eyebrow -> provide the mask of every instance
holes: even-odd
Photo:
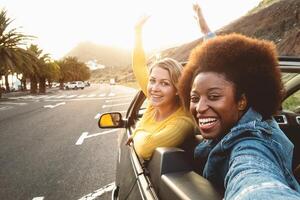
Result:
[[[211,91],[217,90],[221,90],[222,92],[223,88],[215,87],[212,88],[210,88],[208,89],[209,93]]]
[[[167,81],[171,82],[171,80],[169,79],[159,79],[161,81]],[[150,76],[150,79],[153,79],[157,80],[157,78],[156,78],[152,76]]]

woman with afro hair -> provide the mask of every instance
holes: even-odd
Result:
[[[179,82],[179,92],[186,109],[190,110],[204,140],[198,144],[194,152],[195,159],[200,161],[204,164],[198,168],[203,168],[203,176],[224,193],[224,198],[229,200],[238,199],[300,199],[300,187],[292,172],[292,165],[293,145],[281,130],[272,116],[279,110],[283,94],[283,87],[274,43],[250,38],[237,34],[230,34],[208,40],[199,45],[192,51]]]

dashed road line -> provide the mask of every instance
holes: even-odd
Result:
[[[122,98],[120,99],[115,99],[105,100],[106,103],[111,102],[125,101],[129,101],[133,99],[131,98]]]
[[[3,106],[5,107],[0,107],[0,111],[12,109],[14,107],[10,106]]]
[[[54,105],[45,105],[44,108],[51,108],[51,109],[61,105],[67,104],[64,102],[62,102]]]
[[[84,94],[83,95],[79,95],[78,98],[86,97],[88,95]]]
[[[113,182],[99,189],[94,191],[91,193],[86,195],[79,199],[80,200],[93,200],[99,197],[108,192],[112,191],[116,186],[115,187],[115,182]]]
[[[14,102],[0,102],[0,106],[1,104],[4,105],[21,105],[19,106],[27,105],[27,103],[20,102],[22,103]]]
[[[111,105],[103,105],[102,108],[115,107],[119,106],[128,105],[130,104],[130,102],[128,103],[123,103]]]
[[[43,200],[45,198],[43,197],[35,197],[31,200]]]
[[[95,97],[97,95],[95,94],[91,94],[91,95],[86,96],[88,97]]]

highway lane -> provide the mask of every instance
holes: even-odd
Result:
[[[98,128],[96,119],[100,113],[116,110],[125,111],[136,91],[123,86],[93,85],[83,90],[62,91],[58,90],[49,95],[30,96],[16,97],[0,102],[0,199],[32,199],[40,197],[42,199],[78,199],[110,183],[114,182],[118,131],[100,135],[105,131]],[[85,131],[94,137],[85,138],[79,146],[75,144]],[[107,195],[99,199],[108,199]]]

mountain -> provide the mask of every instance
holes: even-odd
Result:
[[[123,49],[108,46],[100,45],[90,42],[83,42],[81,43],[80,43],[67,54],[66,56],[73,56],[77,57],[80,61],[84,62],[95,61],[99,64],[102,65],[109,67],[113,67],[126,66],[130,65],[131,61],[131,52]]]
[[[236,33],[240,33],[252,37],[269,40],[273,41],[276,45],[279,53],[279,55],[294,56],[300,56],[300,0],[263,0],[257,7],[253,9],[246,15],[238,19],[226,26],[216,31],[216,35],[221,35],[235,32]],[[187,61],[190,51],[198,44],[202,42],[202,38],[200,38],[184,45],[165,50],[161,54],[162,57],[171,57],[180,61]]]
[[[300,0],[263,0],[256,8],[252,9],[249,13],[242,17],[216,31],[216,35],[221,35],[235,32],[236,33],[240,33],[252,37],[274,41],[277,47],[279,55],[294,56],[300,56]],[[202,37],[194,41],[159,52],[160,57],[170,57],[180,61],[187,61],[191,50],[197,45],[202,42]],[[123,74],[118,74],[117,81],[121,81],[134,80],[131,68],[127,67]],[[148,59],[149,64],[155,60],[155,56],[153,56]],[[103,75],[100,76],[101,72],[99,70],[99,78],[103,77]],[[153,55],[157,55],[157,53],[153,53]]]

